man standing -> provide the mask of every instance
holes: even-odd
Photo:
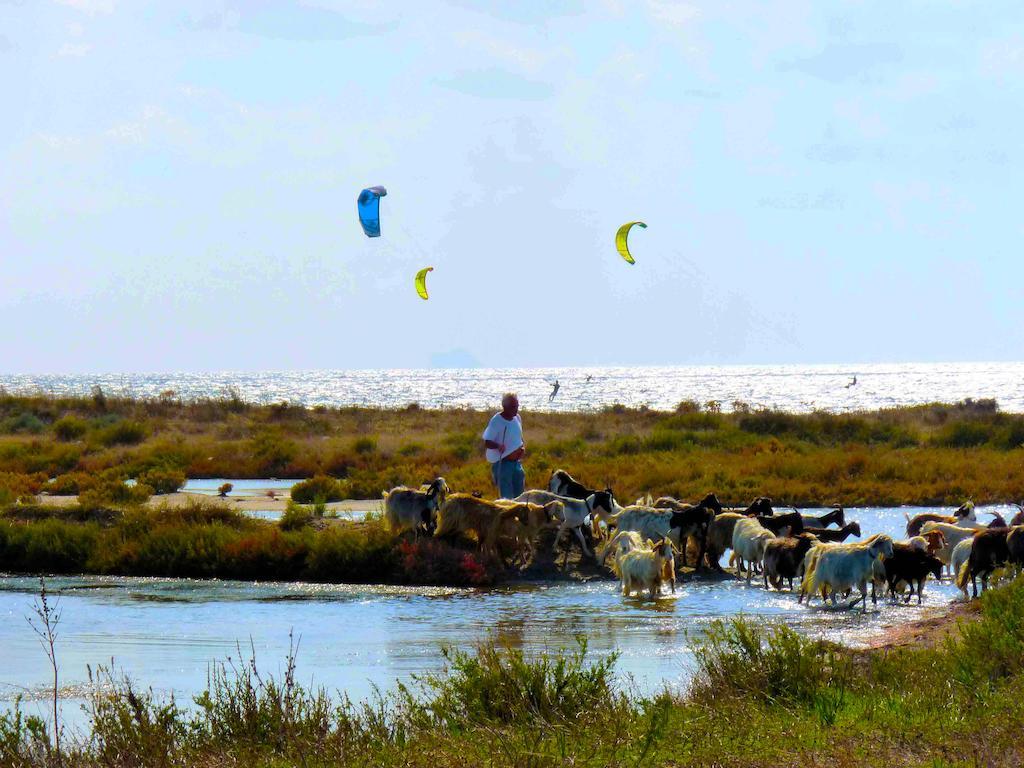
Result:
[[[519,402],[516,393],[506,393],[502,399],[502,411],[492,417],[483,433],[487,461],[491,463],[492,476],[500,498],[514,499],[524,491],[525,483],[525,475],[521,462],[525,449],[522,432],[522,422],[518,414]]]

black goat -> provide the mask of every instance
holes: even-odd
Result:
[[[709,494],[701,502],[696,505],[680,509],[674,507],[670,519],[670,531],[674,528],[679,528],[679,538],[683,567],[687,565],[687,556],[686,552],[688,539],[691,535],[698,540],[699,550],[695,570],[699,572],[703,568],[707,544],[707,536],[709,527],[716,514],[715,505],[721,510],[721,506],[714,494]]]
[[[796,536],[804,532],[805,529],[802,517],[798,512],[792,512],[779,515],[766,516],[757,514],[756,518],[761,525],[771,531],[778,537],[783,529],[788,528],[788,536]]]
[[[929,574],[938,580],[942,574],[943,564],[941,560],[911,545],[898,542],[894,544],[892,556],[884,558],[883,562],[889,594],[896,600],[896,587],[902,582],[908,583],[909,591],[903,602],[908,602],[915,592],[915,584],[919,605],[922,601],[924,584]]]
[[[845,512],[841,506],[838,506],[828,513],[820,516],[801,515],[805,527],[821,528],[825,528],[834,523],[837,527],[842,528],[845,524]],[[794,507],[794,511],[797,511]]]
[[[814,534],[820,542],[836,543],[840,543],[844,541],[852,535],[857,537],[861,537],[861,527],[857,521],[851,521],[838,530],[819,528],[805,527],[805,531]]]

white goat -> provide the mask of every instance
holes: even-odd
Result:
[[[611,515],[607,518],[617,531],[637,531],[644,540],[649,539],[655,541],[667,537],[678,546],[678,529],[673,531],[670,527],[672,511],[645,506],[633,505],[623,508],[616,514]]]
[[[969,560],[974,541],[973,536],[962,540],[956,544],[952,551],[950,559],[950,569],[954,577],[959,574],[962,567]],[[961,589],[966,600],[970,599],[967,588],[967,581],[965,580]]]
[[[754,570],[754,566],[762,563],[767,542],[775,538],[775,534],[764,527],[754,518],[744,518],[735,523],[732,542],[733,555],[731,559],[736,562],[737,575],[741,576],[746,563],[747,583],[750,583]]]
[[[632,531],[619,531],[604,544],[598,559],[600,564],[604,565],[611,556],[611,569],[616,575],[620,575],[618,561],[620,557],[631,550],[645,548],[646,544],[638,532]]]
[[[623,596],[629,596],[631,592],[647,589],[651,599],[656,599],[663,581],[670,581],[674,594],[675,588],[674,548],[671,541],[665,538],[654,544],[648,540],[649,548],[633,549],[623,555],[619,560],[619,565]]]
[[[428,535],[433,532],[437,511],[443,504],[450,490],[443,477],[438,477],[424,489],[414,489],[402,486],[383,492],[386,519],[390,529],[395,535],[409,528],[418,534],[423,529]]]
[[[861,593],[862,613],[866,613],[867,584],[879,575],[876,571],[876,560],[893,555],[893,540],[888,535],[875,535],[872,539],[857,543],[812,547],[805,560],[807,569],[801,588],[801,597],[808,595],[808,602],[820,590],[824,596],[826,589],[830,594],[832,604],[836,604],[838,594],[857,587]]]

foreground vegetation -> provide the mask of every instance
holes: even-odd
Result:
[[[696,649],[697,671],[687,695],[661,694],[650,699],[623,693],[614,676],[615,657],[590,661],[584,642],[576,652],[527,660],[519,650],[481,646],[475,655],[448,650],[446,673],[421,677],[411,686],[365,704],[333,699],[325,691],[305,689],[295,682],[293,658],[280,679],[261,678],[253,665],[221,667],[211,675],[209,688],[188,706],[160,699],[129,681],[101,671],[90,702],[91,731],[77,741],[66,733],[58,754],[46,723],[18,714],[0,715],[0,757],[4,765],[20,768],[56,766],[248,766],[252,768],[300,766],[658,766],[1010,766],[1024,762],[1020,727],[1024,716],[1024,576],[985,594],[978,613],[937,646],[859,652],[807,639],[782,625],[758,625],[742,619],[715,625]]]
[[[683,403],[672,413],[614,406],[595,413],[525,413],[528,485],[543,486],[552,468],[563,467],[592,485],[611,485],[623,500],[649,491],[693,499],[712,489],[728,503],[745,503],[760,493],[793,505],[860,504],[952,504],[971,496],[977,502],[1003,502],[1024,496],[1024,415],[1000,413],[992,400],[839,415],[824,413],[801,415],[750,409],[737,402],[732,413],[719,413],[718,404]],[[181,403],[171,394],[152,400],[112,398],[97,389],[91,397],[16,396],[0,392],[0,505],[41,493],[80,494],[84,504],[129,504],[178,489],[187,477],[312,477],[322,474],[339,482],[322,482],[305,489],[309,498],[378,498],[382,489],[443,475],[456,490],[492,492],[489,472],[480,452],[480,434],[490,414],[471,410],[426,411],[413,404],[402,410],[251,405],[235,397]],[[138,479],[137,486],[124,485],[126,478]]]
[[[492,583],[503,574],[497,564],[480,562],[475,552],[439,541],[394,537],[381,520],[373,517],[365,522],[315,519],[309,511],[292,505],[279,524],[253,520],[211,501],[197,500],[183,507],[132,508],[125,510],[79,507],[60,509],[18,504],[0,515],[0,569],[9,572],[43,574],[98,574],[111,575],[350,583],[441,584],[459,586],[484,586]]]

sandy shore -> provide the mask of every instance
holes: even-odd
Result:
[[[895,623],[882,627],[878,635],[869,640],[867,648],[871,650],[905,647],[930,647],[935,646],[953,633],[962,619],[967,619],[978,612],[980,606],[976,600],[969,603],[955,602],[929,609],[923,617],[913,621],[904,623]]]
[[[250,496],[229,496],[224,499],[208,494],[179,492],[151,497],[146,506],[153,508],[162,506],[179,507],[198,500],[219,503],[238,511],[284,511],[289,499],[286,489],[273,498],[264,495]],[[382,499],[370,499],[368,500],[346,500],[327,504],[325,509],[339,513],[381,511]],[[38,497],[39,502],[45,506],[66,507],[77,504],[77,496],[51,496],[43,494]]]

